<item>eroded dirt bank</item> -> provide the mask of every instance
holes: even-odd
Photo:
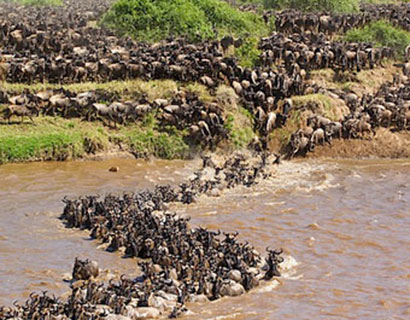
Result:
[[[308,154],[308,158],[327,158],[338,159],[342,158],[347,159],[389,158],[390,159],[410,158],[410,132],[396,132],[394,133],[389,130],[380,127],[375,136],[372,140],[361,139],[341,140],[336,139],[332,141],[332,145],[327,144],[323,146],[318,145],[313,153]]]

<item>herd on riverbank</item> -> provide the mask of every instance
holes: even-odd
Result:
[[[256,138],[251,145],[264,150],[269,144],[269,134],[276,129],[284,127],[292,111],[292,96],[328,90],[307,83],[311,70],[330,68],[339,73],[371,69],[381,65],[384,59],[393,57],[394,53],[390,48],[374,48],[370,43],[348,43],[328,39],[329,34],[354,26],[359,26],[383,17],[409,30],[407,19],[400,20],[401,15],[409,10],[409,4],[386,6],[364,6],[361,13],[352,15],[316,15],[285,11],[277,15],[276,26],[278,32],[260,41],[260,68],[242,68],[236,58],[226,54],[230,47],[239,47],[243,40],[226,37],[221,40],[192,44],[182,39],[173,39],[152,45],[118,37],[107,29],[91,27],[89,21],[94,21],[108,8],[108,3],[100,3],[95,10],[93,1],[67,1],[67,11],[56,8],[18,8],[24,13],[17,15],[15,6],[3,2],[4,13],[0,21],[0,40],[5,79],[10,82],[21,82],[46,81],[52,83],[72,83],[87,81],[105,81],[141,78],[146,80],[157,79],[170,79],[183,83],[191,81],[200,82],[212,91],[220,84],[230,85],[239,97],[241,104],[252,114]],[[187,138],[204,147],[215,147],[222,141],[229,139],[222,108],[214,103],[203,103],[197,98],[190,99],[176,97],[168,101],[123,101],[119,96],[115,101],[105,93],[83,92],[76,94],[62,89],[57,91],[27,92],[17,96],[0,90],[0,103],[9,104],[3,112],[3,118],[7,120],[14,116],[27,116],[31,118],[40,114],[51,114],[68,118],[79,117],[85,120],[100,119],[110,125],[139,120],[153,111],[159,110],[159,126],[169,125],[188,131]],[[313,150],[315,144],[327,137],[358,138],[363,131],[373,132],[381,123],[399,130],[407,129],[410,118],[409,100],[408,93],[404,92],[394,102],[384,99],[355,96],[364,103],[360,113],[354,108],[343,118],[326,121],[319,126],[301,129],[307,132],[318,129],[308,146],[300,133],[288,138],[287,156],[291,156]],[[396,91],[407,85],[410,72],[409,62],[402,65],[405,76],[398,78],[393,85]],[[355,93],[331,92],[331,96],[343,99],[351,107],[350,100]],[[337,134],[341,125],[345,134]],[[289,26],[297,26],[298,30],[289,29]],[[311,114],[319,118],[323,114]],[[56,25],[56,21],[67,21]],[[331,128],[325,128],[331,122]]]
[[[138,319],[167,315],[173,317],[186,313],[185,303],[189,301],[212,301],[224,296],[237,296],[279,275],[282,250],[267,249],[267,256],[263,257],[251,244],[239,242],[237,233],[221,233],[199,227],[191,228],[188,218],[168,211],[168,204],[175,202],[189,204],[202,195],[216,196],[225,189],[240,185],[249,187],[270,176],[270,165],[280,162],[280,157],[272,158],[268,151],[269,137],[276,129],[285,127],[296,108],[292,97],[319,92],[346,103],[349,111],[338,119],[331,119],[313,111],[299,129],[291,135],[283,156],[294,157],[314,150],[316,145],[330,143],[333,139],[372,138],[378,126],[396,130],[410,130],[410,63],[401,63],[402,74],[397,74],[393,81],[384,83],[375,94],[359,94],[321,87],[308,82],[311,71],[326,68],[334,69],[337,73],[356,72],[381,66],[386,58],[391,59],[395,53],[389,48],[376,48],[367,43],[345,43],[331,38],[336,33],[383,17],[409,31],[408,15],[410,4],[386,6],[366,5],[358,15],[334,15],[304,14],[294,11],[285,11],[281,13],[265,12],[266,21],[275,14],[277,32],[260,41],[260,67],[243,68],[235,57],[229,55],[229,50],[242,45],[242,40],[226,37],[220,40],[193,44],[181,39],[173,39],[152,45],[118,37],[110,31],[91,25],[109,7],[109,2],[65,0],[67,10],[52,8],[17,7],[9,3],[1,3],[0,30],[0,75],[9,82],[31,84],[38,81],[58,84],[135,79],[171,79],[180,83],[199,82],[213,92],[221,84],[230,86],[239,98],[240,104],[249,111],[253,121],[255,137],[249,145],[258,156],[250,159],[238,155],[220,164],[207,157],[203,157],[203,168],[190,180],[176,187],[158,186],[151,190],[119,196],[109,195],[104,198],[89,196],[73,199],[64,199],[65,207],[61,218],[68,228],[89,229],[91,237],[103,243],[108,251],[120,251],[127,257],[138,259],[143,274],[134,280],[124,276],[116,282],[102,283],[95,279],[98,275],[98,265],[94,262],[75,259],[70,297],[66,301],[46,294],[32,294],[25,304],[17,304],[13,307],[0,307],[0,317],[7,319]],[[29,117],[34,124],[37,115],[79,118],[85,121],[102,121],[110,128],[140,121],[149,114],[154,114],[161,127],[172,126],[188,132],[188,138],[205,148],[212,147],[229,138],[224,111],[218,103],[202,101],[198,95],[185,90],[178,91],[173,97],[150,100],[146,97],[130,100],[109,92],[94,90],[76,92],[61,88],[38,91],[26,90],[20,94],[0,89],[0,104],[5,104],[3,118],[8,122],[14,117]],[[403,55],[410,57],[410,47]]]

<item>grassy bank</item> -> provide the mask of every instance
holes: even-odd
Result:
[[[393,49],[399,56],[403,56],[405,49],[410,43],[410,32],[407,31],[398,27],[393,26],[392,24],[387,21],[382,20],[373,22],[367,25],[362,28],[358,28],[348,31],[344,37],[344,41],[355,42],[365,42],[374,44],[377,47],[389,47]]]
[[[22,124],[0,125],[0,163],[56,160],[60,161],[81,158],[94,153],[116,150],[127,151],[137,157],[154,156],[165,159],[184,158],[188,157],[190,148],[184,141],[182,132],[165,133],[157,131],[154,122],[149,120],[145,122],[122,127],[117,130],[110,129],[99,122],[84,122],[77,119],[69,120],[57,117],[37,117],[34,125],[27,120]]]
[[[360,3],[389,4],[399,4],[405,2],[409,2],[410,0],[237,0],[236,3],[239,4],[253,4],[258,5],[267,9],[274,9],[278,10],[287,9],[295,9],[303,11],[307,11],[312,12],[312,11],[327,12],[357,12],[360,6]],[[227,0],[233,4],[234,0]]]
[[[100,90],[116,94],[122,98],[137,98],[143,94],[143,93],[147,95],[148,99],[165,98],[173,96],[178,90],[194,88],[199,92],[207,93],[206,87],[199,85],[184,85],[171,80],[157,80],[145,81],[136,79],[136,80],[119,81],[103,82],[105,83],[87,82],[62,85],[58,84],[42,83],[27,84],[23,83],[9,83],[4,81],[0,81],[0,86],[3,90],[17,94],[19,94],[26,90],[32,93],[35,93],[43,90],[64,88],[65,89],[77,93],[93,90]]]
[[[258,35],[266,34],[268,30],[261,17],[255,14],[242,12],[232,7],[228,3],[218,0],[159,0],[155,1],[147,0],[117,0],[101,20],[101,24],[117,32],[122,35],[130,36],[136,39],[151,42],[157,41],[171,37],[183,36],[191,40],[196,40],[211,39],[221,37],[225,35],[236,35],[238,36],[247,34]]]
[[[0,121],[0,163],[17,162],[78,159],[97,153],[115,150],[126,151],[137,157],[153,156],[165,159],[187,158],[193,154],[200,151],[200,147],[191,143],[187,138],[188,132],[177,130],[173,127],[161,128],[157,123],[154,114],[149,114],[141,121],[120,126],[116,129],[109,128],[99,121],[91,122],[86,122],[79,119],[65,119],[58,117],[41,116],[35,119],[35,125],[27,119],[21,124],[15,123],[10,125]],[[103,90],[107,92],[116,93],[121,100],[138,99],[144,92],[151,101],[157,98],[171,98],[180,90],[196,93],[203,102],[215,102],[222,108],[226,127],[229,133],[229,138],[220,147],[228,151],[244,148],[253,139],[252,122],[252,116],[239,105],[237,96],[232,88],[222,85],[211,94],[207,88],[202,85],[195,83],[182,85],[176,82],[167,80],[161,81],[148,81],[134,80],[132,81],[117,81],[105,83],[87,83],[64,85],[64,88],[77,93],[89,90]],[[2,89],[15,94],[19,94],[25,90],[35,93],[46,89],[57,88],[62,86],[49,84],[12,84],[4,82],[0,82]],[[0,110],[5,107],[0,106]]]
[[[285,126],[274,130],[270,136],[270,146],[272,150],[279,150],[284,151],[290,140],[291,135],[297,130],[306,126],[306,121],[311,115],[316,114],[324,116],[337,122],[350,112],[349,111],[344,101],[340,99],[336,99],[324,94],[309,94],[307,95],[292,97],[293,105],[294,109],[290,114]]]

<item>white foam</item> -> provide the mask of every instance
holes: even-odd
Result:
[[[268,282],[267,282],[260,286],[256,291],[258,293],[263,293],[270,292],[276,289],[280,284],[280,282],[276,279],[273,280]]]
[[[282,277],[287,279],[294,278],[293,276],[296,274],[296,268],[299,264],[294,257],[293,257],[289,255],[284,255],[286,256],[283,256],[284,261],[283,262],[279,264],[279,270],[281,274]]]

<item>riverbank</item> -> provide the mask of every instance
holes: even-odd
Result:
[[[88,121],[83,117],[64,118],[63,115],[34,117],[32,123],[27,116],[21,124],[21,117],[13,116],[10,124],[3,118],[0,122],[0,164],[16,162],[82,160],[80,159],[105,159],[111,155],[120,153],[137,158],[154,157],[162,159],[187,159],[202,151],[205,144],[193,138],[187,126],[183,130],[176,125],[169,125],[164,121],[163,110],[153,109],[135,121],[127,121],[114,127],[112,121],[109,127],[107,118],[101,117],[94,121]],[[223,126],[229,136],[219,146],[228,152],[244,148],[253,138],[251,115],[239,105],[238,98],[232,88],[222,85],[212,91],[199,83],[183,84],[168,80],[155,80],[151,81],[133,80],[131,81],[115,81],[104,83],[84,83],[59,86],[51,84],[13,84],[2,81],[1,86],[4,93],[11,97],[27,93],[34,94],[43,93],[49,90],[64,90],[73,94],[88,92],[103,92],[115,101],[140,101],[142,97],[152,103],[157,99],[165,99],[171,102],[180,94],[197,96],[200,103],[217,105],[222,111]],[[5,102],[0,108],[0,112],[8,107]],[[38,108],[46,108],[47,103],[41,103]]]
[[[88,122],[81,118],[66,119],[61,116],[35,116],[33,124],[27,117],[22,124],[16,122],[19,118],[13,117],[11,125],[4,120],[0,121],[0,164],[15,162],[81,160],[85,159],[100,160],[118,156],[132,158],[188,159],[209,148],[189,138],[188,129],[179,130],[174,126],[161,126],[161,118],[153,111],[137,121],[124,123],[116,128],[109,127],[100,120]],[[90,82],[75,84],[60,85],[44,83],[27,84],[0,82],[2,90],[10,96],[22,94],[28,92],[35,94],[49,90],[63,89],[76,94],[90,91],[103,92],[123,101],[140,100],[143,96],[149,101],[164,99],[171,101],[181,92],[197,95],[204,103],[215,104],[221,108],[225,128],[229,135],[212,152],[225,153],[245,149],[254,137],[258,135],[255,129],[253,115],[242,106],[239,98],[233,89],[225,85],[221,85],[216,88],[209,88],[197,83],[181,83],[169,80],[158,80],[146,81],[145,80],[114,81],[103,83]],[[292,97],[293,105],[285,125],[274,129],[269,136],[269,151],[285,154],[292,134],[297,130],[304,127],[309,117],[315,114],[321,115],[333,121],[339,121],[351,112],[340,92],[355,92],[359,97],[365,94],[373,94],[387,81],[393,81],[393,76],[402,71],[387,60],[383,66],[355,73],[337,75],[334,71],[327,69],[312,72],[308,81],[310,88],[327,88],[316,91],[306,90],[304,95]],[[364,139],[350,140],[342,140],[334,139],[332,146],[317,146],[314,152],[309,154],[310,158],[322,157],[339,158],[410,158],[410,139],[408,133],[379,128],[374,140],[368,141]],[[0,111],[8,105],[2,104]]]
[[[184,138],[184,132],[179,131],[169,132],[159,132],[149,123],[138,123],[121,127],[117,129],[111,129],[99,122],[85,122],[78,119],[66,119],[46,116],[36,118],[33,125],[28,119],[22,124],[0,125],[0,164],[16,162],[90,160],[100,161],[112,158],[135,158],[188,159],[193,157],[202,150],[196,146],[190,145]],[[336,159],[345,158],[359,159],[370,158],[410,158],[410,132],[392,132],[384,128],[379,128],[373,140],[359,139],[344,140],[334,139],[332,145],[316,146],[315,151],[309,154],[308,158],[332,158]],[[271,141],[271,147],[274,152],[278,146],[284,145],[283,140],[286,140],[286,129],[279,129]],[[240,148],[234,146],[231,142],[214,152],[227,153]]]
[[[410,132],[392,132],[384,128],[381,128],[376,131],[375,137],[371,140],[362,139],[340,140],[333,140],[332,145],[316,146],[315,151],[307,156],[310,158],[354,159],[369,159],[373,158],[398,159],[410,158]]]
[[[183,140],[183,132],[160,132],[155,130],[153,122],[148,119],[144,122],[125,126],[118,129],[112,129],[99,122],[85,122],[78,119],[65,119],[57,117],[42,116],[35,119],[34,124],[27,120],[22,124],[16,123],[0,126],[0,163],[42,161],[52,160],[57,161],[73,160],[92,157],[97,154],[109,154],[115,152],[127,152],[138,158],[152,156],[165,159],[188,158],[192,148]]]

